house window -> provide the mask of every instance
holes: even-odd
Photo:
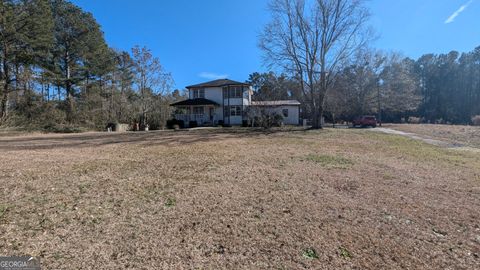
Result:
[[[242,98],[243,94],[242,87],[240,86],[231,86],[230,89],[230,98]]]
[[[224,108],[224,112],[225,116],[242,116],[242,106],[225,106]]]
[[[202,115],[204,114],[204,107],[198,106],[194,107],[193,108],[193,114]]]
[[[282,113],[284,117],[288,117],[289,114],[288,109],[284,109],[283,108]]]
[[[193,89],[192,92],[192,96],[194,99],[201,98],[205,98],[205,89],[203,88],[199,88],[201,89]]]
[[[233,98],[242,98],[243,96],[243,88],[240,86],[231,86],[229,87],[223,87],[223,93],[224,99]]]
[[[242,107],[240,106],[230,106],[230,115],[233,116],[241,116],[242,114]]]

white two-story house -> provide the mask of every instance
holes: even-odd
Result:
[[[247,112],[250,106],[260,107],[265,110],[278,113],[282,115],[284,119],[284,123],[290,125],[297,125],[299,122],[299,102],[290,100],[284,101],[272,101],[252,102],[253,88],[248,84],[226,79],[221,79],[204,83],[188,86],[188,99],[183,101],[172,104],[176,109],[175,119],[183,121],[187,125],[195,121],[197,126],[203,126],[223,124],[226,125],[240,125],[248,119]]]

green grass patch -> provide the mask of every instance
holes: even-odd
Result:
[[[302,254],[303,257],[309,259],[317,259],[319,258],[317,253],[315,249],[311,248],[308,248],[304,250]]]
[[[176,204],[176,200],[173,198],[167,198],[167,200],[165,202],[165,206],[168,207],[174,207]]]
[[[354,164],[355,163],[351,160],[343,157],[330,155],[317,155],[311,154],[306,157],[306,160],[317,163],[324,167],[331,168],[339,168],[344,169],[348,168]]]
[[[471,152],[452,149],[447,149],[440,146],[431,145],[424,142],[397,135],[383,134],[377,133],[370,134],[370,139],[374,139],[387,143],[379,147],[377,151],[389,152],[397,156],[400,155],[405,158],[415,161],[428,162],[443,163],[449,166],[480,169],[480,159],[478,154]]]
[[[343,258],[348,259],[352,257],[352,255],[349,250],[344,247],[339,247],[340,255]]]
[[[8,206],[4,205],[0,205],[0,220],[1,220],[5,217],[7,212],[8,212],[9,208]]]

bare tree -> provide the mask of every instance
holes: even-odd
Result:
[[[157,95],[162,96],[173,84],[173,80],[170,73],[166,73],[160,63],[159,59],[153,56],[150,50],[145,47],[141,48],[137,46],[132,49],[134,68],[134,81],[139,91],[141,103],[141,116],[142,126],[145,127],[147,123],[147,113],[152,109],[154,98]]]
[[[298,0],[271,0],[270,9],[273,17],[272,22],[267,25],[260,37],[259,47],[264,51],[265,62],[271,66],[275,65],[296,77],[300,81],[303,94],[309,102],[313,120],[313,128],[322,128],[322,117],[324,109],[325,97],[335,78],[336,71],[342,63],[346,62],[358,48],[363,47],[370,36],[366,24],[369,18],[369,13],[364,4],[364,0],[316,0],[312,1]]]
[[[327,110],[332,113],[337,113],[342,112],[347,118],[351,118],[356,115],[360,115],[368,113],[373,113],[378,110],[380,99],[378,98],[379,84],[386,60],[386,56],[382,52],[369,49],[363,49],[358,51],[352,59],[352,63],[338,72],[337,77],[332,89],[327,95]],[[338,108],[334,108],[337,104],[342,105]]]

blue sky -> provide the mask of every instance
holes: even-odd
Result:
[[[268,21],[267,0],[95,0],[72,0],[79,6],[92,13],[101,25],[108,43],[111,47],[122,50],[128,50],[135,45],[148,46],[158,56],[166,69],[172,73],[178,88],[220,77],[227,76],[232,79],[243,81],[247,79],[249,74],[255,71],[267,71],[262,64],[261,52],[257,47],[257,36]],[[425,53],[444,53],[451,50],[468,51],[480,45],[480,0],[371,0],[367,3],[372,12],[371,24],[379,36],[373,45],[380,49],[397,51],[415,59]]]

